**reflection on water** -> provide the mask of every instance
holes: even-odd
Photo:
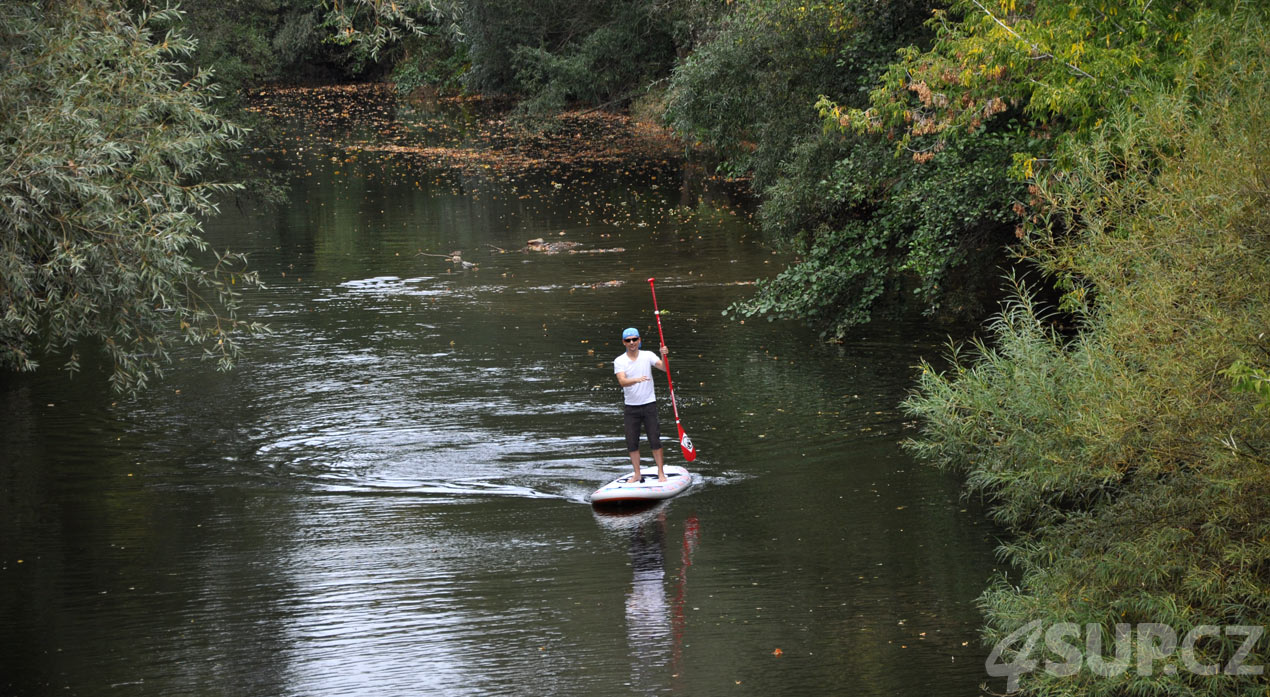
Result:
[[[632,579],[625,600],[625,622],[627,642],[631,658],[631,678],[627,686],[641,694],[658,694],[668,683],[681,686],[683,673],[690,668],[683,662],[683,646],[688,619],[685,611],[688,572],[698,543],[700,522],[694,514],[682,521],[681,557],[672,588],[667,588],[668,503],[662,502],[642,509],[593,511],[597,520],[605,529],[628,536],[628,550]]]
[[[720,310],[752,290],[744,283],[776,272],[777,259],[727,192],[690,193],[694,170],[672,162],[592,171],[448,178],[411,170],[389,156],[306,150],[279,154],[274,166],[292,178],[292,202],[276,211],[231,207],[207,226],[212,245],[246,251],[269,288],[248,301],[276,335],[250,345],[247,361],[231,374],[215,373],[190,357],[136,402],[119,402],[88,369],[71,381],[57,371],[0,380],[0,694],[484,695],[735,694],[967,694],[985,680],[974,599],[993,569],[991,532],[952,480],[911,461],[896,445],[909,429],[897,407],[919,356],[936,354],[943,334],[915,325],[879,324],[843,345],[824,345],[798,326],[726,320]],[[624,326],[656,331],[645,279],[655,275],[683,422],[702,454],[691,466],[700,481],[687,494],[631,519],[588,514],[586,495],[630,466],[622,443],[621,396],[610,372]],[[578,250],[626,251],[551,255],[519,250],[538,237],[576,241]],[[455,251],[478,266],[465,270],[431,254]]]
[[[631,587],[626,598],[626,619],[627,635],[633,660],[632,681],[633,686],[641,686],[651,682],[649,676],[662,677],[671,652],[671,611],[666,598],[664,585],[665,561],[662,547],[665,529],[664,513],[632,530],[629,551],[633,576]]]

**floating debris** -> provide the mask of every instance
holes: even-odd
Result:
[[[550,255],[560,253],[564,251],[570,251],[581,243],[570,241],[547,242],[542,238],[536,238],[528,241],[526,246],[520,250],[523,252],[537,252]]]
[[[447,259],[451,263],[465,270],[477,268],[477,264],[462,259],[462,253],[460,249],[447,254],[440,254],[421,252],[417,253],[416,256],[427,256]]]
[[[554,118],[554,128],[535,132],[518,127],[502,113],[505,106],[491,100],[441,99],[437,102],[456,102],[471,116],[467,124],[422,120],[402,107],[391,85],[380,83],[307,87],[269,87],[249,92],[246,110],[279,120],[296,119],[319,127],[304,136],[311,143],[314,136],[348,153],[380,153],[407,158],[415,164],[481,174],[558,170],[563,166],[628,164],[640,160],[664,163],[681,160],[682,148],[666,129],[633,120],[629,116],[595,110],[566,112]],[[549,185],[559,190],[567,184],[553,180]]]

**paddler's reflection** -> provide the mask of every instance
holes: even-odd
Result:
[[[698,524],[694,516],[685,521],[682,564],[680,568],[673,599],[668,597],[666,585],[665,541],[667,524],[665,507],[660,508],[631,528],[629,551],[633,575],[632,584],[626,599],[626,620],[628,641],[632,657],[632,687],[652,687],[665,682],[668,666],[672,679],[681,673],[682,644],[685,621],[684,608],[687,573],[696,544]]]
[[[632,686],[645,686],[659,682],[657,677],[663,675],[670,658],[671,644],[671,615],[665,588],[665,563],[663,545],[665,534],[665,510],[661,509],[655,516],[632,530],[629,550],[633,575],[632,585],[626,599],[626,617],[628,641],[633,659]]]

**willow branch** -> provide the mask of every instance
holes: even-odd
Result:
[[[1017,33],[977,0],[971,1],[993,20],[997,24],[1004,29],[1010,34],[1022,42],[1026,43],[1032,50],[1034,59],[1053,59],[1054,55],[1047,53],[1042,53],[1037,45],[1029,41]],[[1067,67],[1078,74],[1096,82],[1096,78],[1078,67],[1070,63],[1064,62]]]

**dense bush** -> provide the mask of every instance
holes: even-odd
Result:
[[[1201,2],[1157,2],[1133,0],[1089,3],[1082,0],[1038,2],[955,0],[947,10],[936,10],[929,24],[935,34],[931,47],[905,46],[888,67],[866,106],[826,99],[820,104],[830,123],[849,130],[885,133],[908,148],[935,148],[942,139],[976,132],[1005,113],[1020,111],[1027,117],[1028,139],[1020,143],[1018,173],[1030,179],[1034,174],[1044,176],[1066,138],[1083,139],[1128,97],[1143,89],[1143,79],[1169,80],[1186,54],[1193,16],[1207,6],[1225,11],[1247,4],[1237,0],[1205,0]]]
[[[667,5],[640,0],[456,0],[449,2],[410,0],[399,3],[381,3],[363,0],[336,6],[326,24],[336,29],[335,40],[346,46],[349,54],[391,65],[402,88],[407,91],[425,85],[441,91],[452,91],[460,84],[469,92],[508,97],[517,100],[523,113],[548,116],[575,104],[623,104],[669,72],[682,44],[692,33],[703,4]]]
[[[530,114],[555,114],[574,102],[593,105],[629,99],[669,70],[676,56],[667,15],[657,12],[656,6],[637,0],[622,2],[602,2],[605,12],[595,18],[596,24],[581,33],[578,39],[554,44],[544,41],[536,45],[525,43],[515,47],[512,54],[517,89],[524,98],[523,107]]]
[[[991,326],[990,340],[955,351],[947,372],[924,365],[919,390],[905,406],[923,421],[922,434],[908,445],[916,454],[966,476],[969,488],[992,501],[992,515],[1015,535],[1003,549],[1020,574],[1017,583],[1002,576],[981,599],[994,643],[1032,621],[1093,623],[1111,637],[1115,623],[1162,622],[1182,634],[1199,625],[1270,625],[1270,429],[1258,397],[1235,390],[1220,371],[1234,362],[1265,365],[1270,312],[1270,128],[1270,47],[1265,19],[1246,6],[1233,14],[1195,12],[1183,29],[1190,49],[1174,61],[1171,75],[1152,75],[1131,84],[1131,97],[1107,113],[1096,136],[1059,154],[1071,165],[1038,189],[1045,215],[1022,250],[1068,290],[1063,305],[1079,322],[1075,335],[1060,335],[1025,288]],[[1037,669],[1019,683],[1030,694],[1263,694],[1260,678],[1194,674],[1173,653],[1145,677],[1134,670],[1103,676],[1088,669],[1066,677]],[[1242,637],[1221,635],[1200,644],[1200,663],[1225,665],[1242,643]],[[1270,655],[1263,637],[1245,664],[1265,666]]]
[[[685,137],[704,144],[725,158],[724,168],[732,174],[754,176],[756,187],[762,190],[781,176],[780,168],[793,147],[816,136],[822,130],[814,106],[820,95],[832,94],[848,103],[864,103],[870,90],[893,57],[896,49],[922,39],[927,33],[922,24],[931,4],[924,0],[884,3],[858,2],[798,2],[794,0],[761,0],[736,4],[702,30],[691,54],[674,68],[666,117],[670,126]]]
[[[321,0],[263,0],[229,3],[218,0],[185,0],[181,5],[180,30],[196,40],[193,51],[185,60],[194,69],[211,69],[225,96],[231,101],[242,90],[262,83],[347,79],[367,69],[368,61],[334,42],[328,11]]]
[[[471,65],[464,43],[453,41],[441,32],[419,37],[413,37],[405,42],[401,57],[394,66],[391,77],[399,94],[409,95],[422,88],[438,94],[456,94],[463,91],[463,80]]]

